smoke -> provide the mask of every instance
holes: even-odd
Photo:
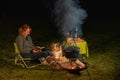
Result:
[[[82,25],[84,22],[84,21],[87,17],[87,12],[83,9],[82,9],[78,0],[56,0],[56,2],[54,8],[54,12],[53,10],[55,17],[55,21],[57,25],[57,26],[64,37],[67,37],[68,35],[68,33],[70,33],[69,36],[70,34],[75,32],[75,28],[76,30],[77,28],[79,37],[82,37],[83,35],[82,29]]]

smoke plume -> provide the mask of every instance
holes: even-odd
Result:
[[[82,37],[83,35],[82,29],[82,25],[84,22],[84,21],[87,17],[87,13],[82,7],[81,9],[80,2],[77,0],[56,0],[56,2],[54,8],[55,21],[57,25],[57,26],[64,37],[67,37],[69,32],[69,36],[70,34],[75,32],[76,29],[78,32],[79,37]]]

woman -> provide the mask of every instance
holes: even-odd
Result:
[[[17,36],[16,41],[17,45],[22,56],[23,57],[28,57],[32,59],[33,60],[38,60],[40,58],[45,57],[46,59],[46,57],[51,55],[49,51],[41,51],[40,49],[36,49],[34,45],[31,37],[30,34],[32,30],[30,26],[27,24],[23,24],[18,30],[19,35]]]

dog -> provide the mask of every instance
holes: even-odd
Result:
[[[59,63],[62,63],[68,61],[68,59],[64,56],[63,55],[62,44],[58,43],[52,43],[51,46],[51,50],[54,57]]]
[[[52,53],[55,58],[55,59],[59,60],[61,56],[62,57],[63,56],[62,49],[62,45],[59,43],[52,43],[51,48]]]

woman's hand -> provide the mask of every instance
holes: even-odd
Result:
[[[40,50],[34,49],[32,51],[33,53],[37,53],[41,51]]]
[[[37,46],[33,48],[32,51],[33,53],[37,53],[41,52],[44,47],[41,47]]]

